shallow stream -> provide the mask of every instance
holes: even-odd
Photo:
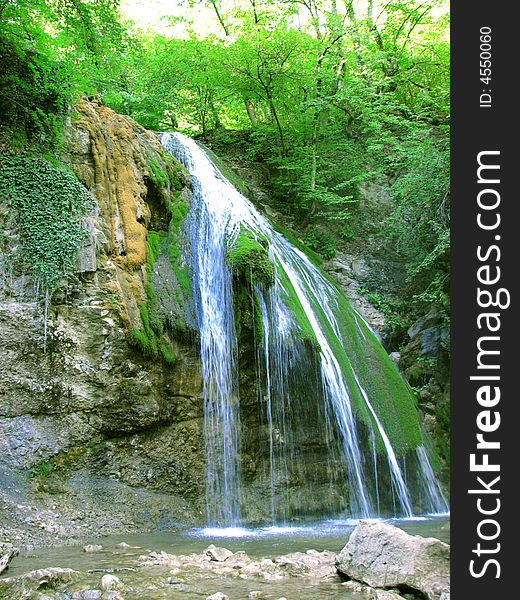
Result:
[[[340,580],[322,581],[299,577],[288,577],[274,582],[255,577],[224,576],[194,569],[184,571],[172,577],[168,567],[137,567],[140,556],[152,551],[179,555],[202,552],[211,544],[225,547],[234,552],[243,550],[253,559],[270,558],[294,552],[304,552],[308,549],[341,551],[355,525],[355,521],[329,520],[311,525],[228,530],[222,529],[210,530],[196,529],[183,531],[107,537],[89,540],[89,544],[102,544],[102,552],[86,553],[81,546],[36,549],[22,554],[13,560],[6,575],[14,577],[35,569],[50,567],[66,567],[85,573],[78,582],[65,586],[68,593],[60,598],[71,598],[74,591],[100,589],[100,579],[106,572],[116,574],[125,585],[124,598],[187,600],[203,599],[219,591],[228,595],[231,600],[247,600],[250,591],[262,591],[265,599],[314,600],[333,598],[360,599],[360,595],[347,591]],[[450,523],[447,515],[434,517],[393,520],[388,521],[411,534],[437,538],[449,543]],[[133,547],[120,547],[123,542]]]

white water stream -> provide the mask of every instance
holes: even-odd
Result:
[[[376,442],[367,443],[368,461],[363,459],[356,418],[345,373],[345,364],[350,365],[346,348],[349,341],[343,339],[338,322],[341,317],[337,299],[338,292],[304,254],[279,234],[251,203],[230,184],[215,167],[204,151],[191,139],[176,133],[162,135],[162,143],[190,171],[193,187],[192,204],[184,225],[190,249],[189,261],[192,269],[195,311],[200,338],[200,352],[204,385],[204,425],[207,467],[206,501],[208,525],[236,527],[241,521],[242,481],[240,458],[241,452],[237,354],[237,342],[234,319],[232,274],[226,262],[226,250],[239,235],[242,227],[269,240],[269,259],[277,266],[274,285],[268,290],[255,286],[261,314],[263,337],[258,353],[266,407],[266,418],[269,431],[269,484],[273,522],[278,511],[276,489],[286,475],[289,461],[296,449],[292,447],[286,413],[289,398],[286,392],[287,374],[297,361],[297,345],[292,334],[298,326],[286,305],[286,297],[295,294],[314,333],[319,350],[319,364],[323,395],[315,402],[323,402],[332,454],[336,451],[333,440],[339,437],[339,452],[347,470],[350,514],[359,518],[377,515],[379,500],[377,462],[372,456]],[[353,372],[356,383],[376,426],[370,434],[380,436],[387,454],[392,490],[397,499],[396,513],[408,517],[412,515],[412,500],[400,465],[386,431],[357,375]],[[447,505],[422,446],[417,452],[423,486],[432,512],[444,512]],[[363,340],[370,334],[367,324],[355,316],[355,323]],[[367,478],[365,470],[367,461],[373,463],[374,474]]]

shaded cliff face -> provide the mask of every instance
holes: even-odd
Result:
[[[105,532],[138,528],[166,520],[197,520],[204,491],[201,382],[199,363],[193,343],[179,342],[180,336],[164,333],[160,343],[168,344],[170,360],[150,360],[128,342],[131,332],[145,330],[143,307],[150,303],[146,287],[150,277],[147,232],[168,232],[175,202],[187,203],[190,192],[185,171],[166,153],[155,135],[103,106],[84,101],[76,108],[66,129],[66,151],[63,159],[93,196],[94,207],[86,222],[88,233],[78,257],[78,273],[60,284],[49,310],[45,353],[42,305],[27,290],[27,276],[16,272],[2,278],[0,292],[0,332],[2,339],[0,370],[0,477],[6,506],[0,521],[20,512],[11,501],[45,506],[59,504],[55,521],[64,523],[71,514],[91,515]],[[153,276],[167,281],[175,289],[175,270],[168,261],[154,267]],[[156,312],[182,313],[174,297],[156,300]],[[109,518],[115,499],[121,508],[119,518]],[[70,536],[82,530],[71,525],[62,536]],[[56,535],[60,536],[61,526],[56,526]]]

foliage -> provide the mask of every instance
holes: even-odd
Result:
[[[80,247],[85,235],[83,219],[91,206],[91,200],[86,191],[73,174],[58,164],[52,164],[43,158],[26,155],[4,154],[0,156],[0,195],[7,200],[8,209],[4,217],[3,230],[13,226],[19,233],[20,245],[15,251],[14,260],[24,271],[31,274],[42,287],[52,293],[62,278],[71,275],[75,268],[76,254]]]
[[[130,41],[117,17],[118,0],[33,0],[29,2],[13,2],[4,0],[0,5],[0,131],[13,130],[26,136],[31,142],[48,146],[56,143],[67,107],[80,93],[94,94],[114,85],[121,72],[119,56]]]
[[[24,134],[32,143],[50,145],[56,140],[70,99],[70,83],[65,69],[59,64],[53,63],[45,56],[19,48],[7,40],[0,40],[0,116],[0,125]]]

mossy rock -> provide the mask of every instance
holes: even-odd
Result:
[[[167,217],[155,223],[160,225],[161,231],[149,230],[147,234],[147,252],[145,285],[146,299],[139,307],[141,326],[131,330],[128,335],[128,343],[149,359],[159,359],[168,364],[176,362],[176,354],[171,336],[191,332],[193,320],[190,309],[192,304],[191,273],[184,256],[182,227],[189,210],[189,191],[183,188],[182,167],[166,150],[164,154],[150,156],[148,165],[150,177],[155,187],[155,195]]]
[[[274,284],[275,276],[275,272],[274,267],[269,258],[268,249],[268,241],[266,237],[255,233],[245,227],[241,227],[239,234],[230,245],[227,252],[227,261],[235,276],[246,281],[251,281],[269,287]]]

